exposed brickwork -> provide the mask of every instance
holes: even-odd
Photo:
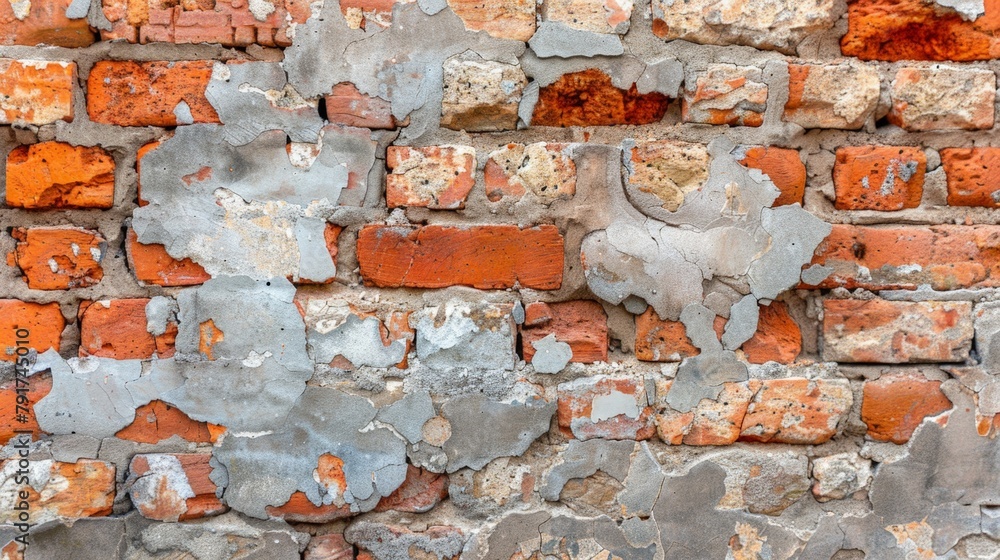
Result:
[[[941,381],[932,381],[917,375],[900,374],[883,376],[876,380],[864,382],[861,418],[868,427],[868,436],[874,440],[891,442],[901,444],[909,440],[917,426],[928,416],[935,416],[952,408],[952,403],[940,389]]]
[[[205,97],[205,91],[212,74],[213,63],[209,61],[175,62],[100,61],[91,69],[87,84],[87,105],[90,118],[96,122],[125,126],[175,126],[179,124],[177,115],[188,111],[193,122],[200,123],[214,123],[219,122],[216,112]]]
[[[18,228],[11,233],[17,242],[15,251],[8,255],[8,264],[19,268],[29,288],[40,290],[59,290],[86,287],[99,283],[103,277],[102,261],[106,250],[106,243],[99,233],[77,228]]]
[[[25,124],[39,125],[50,124],[59,121],[72,121],[74,116],[72,100],[76,78],[76,64],[71,62],[50,62],[23,60],[0,59],[0,91],[4,92],[4,101],[0,108],[0,124]]]
[[[871,210],[890,211],[916,207],[920,204],[926,167],[926,156],[920,148],[880,146],[848,147],[838,149],[834,173],[834,183],[836,190],[836,208],[844,210]]]

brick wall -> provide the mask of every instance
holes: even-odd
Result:
[[[645,0],[349,1],[256,0],[40,0],[0,4],[0,155],[3,159],[0,253],[0,559],[332,559],[992,559],[1000,549],[1000,144],[995,140],[1000,2],[908,0],[798,1]]]

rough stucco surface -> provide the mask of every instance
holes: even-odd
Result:
[[[4,158],[0,227],[0,560],[429,560],[655,559],[984,560],[1000,558],[1000,147],[995,140],[998,3],[960,0],[792,0],[292,1],[13,0],[0,4],[0,153]]]

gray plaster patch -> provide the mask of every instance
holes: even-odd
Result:
[[[281,429],[261,435],[228,435],[213,454],[220,468],[214,469],[211,478],[219,486],[226,486],[223,497],[231,508],[251,516],[267,519],[267,506],[283,506],[294,491],[302,491],[314,505],[349,504],[352,511],[368,511],[402,484],[406,473],[406,444],[389,429],[369,426],[377,413],[370,400],[330,388],[308,387],[281,424]],[[314,474],[322,454],[330,454],[342,460],[346,489],[343,493],[318,482]],[[273,460],[281,455],[282,461]]]
[[[59,523],[35,527],[29,538],[29,544],[24,551],[24,560],[107,560],[111,558],[124,558],[126,547],[126,527],[125,520],[120,518],[85,518],[75,520],[66,524]]]
[[[722,339],[722,343],[726,350],[734,350],[738,348],[755,334],[759,318],[759,308],[757,299],[752,295],[747,295],[731,307],[729,317]]]
[[[974,21],[985,13],[984,0],[934,0],[934,3],[944,7],[950,8],[961,14],[962,18],[969,21]]]
[[[565,485],[569,480],[589,477],[600,470],[623,483],[628,472],[630,456],[636,446],[635,442],[598,439],[592,439],[584,441],[571,440],[565,451],[559,454],[560,461],[543,477],[539,493],[544,500],[557,502]]]
[[[376,417],[378,421],[389,424],[412,444],[420,442],[423,438],[423,427],[425,423],[436,415],[430,395],[425,390],[408,394],[401,399],[379,410]]]
[[[238,146],[248,144],[264,131],[283,130],[293,142],[317,142],[323,122],[318,112],[317,101],[304,99],[288,84],[285,72],[279,63],[259,62],[244,62],[228,65],[216,61],[205,95],[224,125],[224,137],[227,142]]]
[[[678,98],[681,84],[684,78],[683,64],[675,59],[666,59],[656,62],[647,64],[642,74],[636,82],[637,90],[639,94],[647,94],[653,92],[658,92],[672,98]]]
[[[379,523],[363,520],[351,524],[344,533],[346,540],[370,552],[377,559],[407,559],[416,556],[429,559],[446,560],[456,557],[461,553],[466,540],[461,531],[455,529],[435,531],[431,530],[421,533],[413,532],[401,527],[392,527]],[[418,549],[424,553],[413,554],[413,549]]]
[[[176,316],[178,309],[176,300],[170,297],[160,296],[153,296],[145,306],[145,311],[147,322],[146,328],[149,333],[155,336],[163,335],[167,329],[168,323],[176,321]]]
[[[410,326],[416,329],[416,352],[421,365],[436,370],[474,369],[513,370],[516,356],[515,351],[514,327],[510,305],[473,304],[457,301],[451,301],[444,305],[429,307],[413,314],[410,319]]]
[[[194,119],[189,106],[185,101],[181,100],[175,107],[173,111],[174,116],[178,125],[187,125],[194,124]]]
[[[705,353],[686,359],[680,366],[665,400],[670,407],[681,412],[689,411],[703,399],[715,400],[721,391],[724,383],[744,381],[748,379],[747,367],[731,352],[721,351]]]
[[[80,458],[89,459],[93,459],[97,458],[101,443],[99,439],[85,435],[79,434],[70,434],[66,435],[52,436],[51,454],[54,460],[61,462],[76,463]]]
[[[550,374],[556,374],[563,370],[569,362],[573,354],[571,346],[565,342],[557,341],[554,332],[541,339],[531,343],[536,352],[532,357],[532,365],[537,373]]]
[[[659,497],[661,486],[665,477],[660,465],[646,442],[641,442],[633,453],[629,467],[628,475],[623,482],[625,487],[618,495],[617,500],[621,507],[622,514],[627,517],[649,517],[655,504]]]
[[[54,434],[77,434],[99,439],[112,436],[134,420],[136,406],[126,384],[139,378],[142,368],[140,360],[117,360],[97,357],[63,359],[52,349],[40,355],[34,367],[35,371],[51,370],[53,384],[51,392],[34,405],[34,411],[39,425],[44,431]]]
[[[447,0],[417,0],[418,5],[422,11],[428,15],[434,15],[448,7]]]
[[[66,9],[65,14],[68,19],[82,19],[87,17],[90,9],[90,0],[72,0]]]
[[[442,447],[448,458],[447,469],[449,473],[467,467],[478,471],[495,458],[522,455],[534,440],[548,431],[551,419],[556,410],[556,403],[539,398],[530,398],[509,403],[496,402],[479,393],[454,397],[446,401],[441,408],[441,414],[451,423],[451,436]]]
[[[224,139],[230,126],[192,125],[177,128],[175,134],[142,158],[140,171],[141,195],[148,205],[134,209],[132,224],[140,242],[163,244],[170,255],[176,259],[191,258],[213,276],[248,275],[258,278],[281,276],[323,282],[332,278],[336,269],[321,232],[327,218],[339,202],[364,200],[365,181],[375,161],[375,144],[366,130],[329,126],[322,129],[315,159],[309,166],[295,165],[289,158],[284,131],[266,131],[244,146],[233,146]],[[357,178],[357,185],[348,185],[349,173]]]
[[[624,53],[624,49],[621,41],[617,35],[591,32],[574,28],[560,22],[542,21],[528,43],[533,52],[538,56],[544,58],[554,57],[567,58],[578,56],[588,57],[599,56],[616,56]]]
[[[307,306],[306,320],[309,327],[307,336],[310,353],[314,361],[321,364],[328,364],[338,356],[343,356],[356,367],[367,366],[379,368],[391,367],[402,361],[406,353],[406,340],[396,340],[387,345],[383,341],[381,332],[383,327],[381,321],[374,317],[361,318],[351,313],[346,302],[334,301],[311,300]]]
[[[181,523],[165,523],[146,519],[135,513],[125,518],[128,547],[124,557],[133,560],[159,560],[168,555],[184,554],[199,560],[229,560],[236,558],[251,560],[299,560],[309,540],[309,534],[296,532],[292,527],[282,521],[264,521],[243,518],[235,513]]]

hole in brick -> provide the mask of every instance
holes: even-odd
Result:
[[[329,122],[326,104],[326,98],[323,96],[321,96],[318,101],[317,109],[320,117],[325,122]]]

